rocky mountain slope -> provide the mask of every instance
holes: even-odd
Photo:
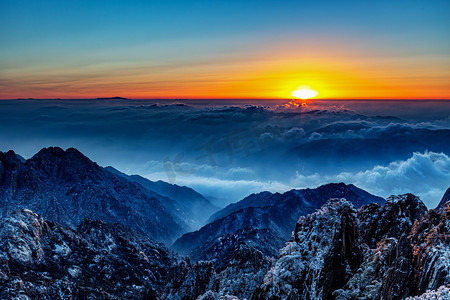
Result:
[[[191,217],[188,221],[190,226],[195,229],[197,229],[204,225],[210,215],[219,210],[219,208],[211,204],[211,202],[199,193],[189,187],[183,186],[179,186],[175,184],[170,184],[160,180],[155,182],[138,175],[128,175],[121,172],[112,167],[106,167],[105,169],[112,173],[122,176],[128,180],[139,184],[145,188],[160,195],[167,197],[176,201],[176,203]]]
[[[351,184],[347,185],[343,183],[332,183],[323,185],[315,189],[305,189],[293,190],[283,193],[278,193],[262,192],[257,194],[253,194],[236,203],[231,204],[219,211],[215,213],[209,218],[209,223],[224,217],[240,210],[251,207],[270,207],[278,205],[287,205],[291,204],[286,202],[303,202],[303,206],[308,210],[308,213],[314,212],[316,208],[312,208],[317,205],[315,203],[320,202],[319,207],[326,203],[327,200],[333,198],[345,198],[357,207],[370,203],[382,203],[386,202],[383,198],[373,195]]]
[[[184,206],[179,204],[183,191],[179,192],[178,201],[165,197],[138,184],[106,170],[90,160],[76,149],[70,148],[65,151],[60,148],[45,148],[28,160],[23,163],[12,150],[6,153],[0,153],[0,216],[5,216],[18,208],[27,208],[41,214],[48,219],[75,228],[85,217],[110,222],[117,222],[139,230],[152,238],[166,243],[170,243],[183,233],[193,229],[193,225],[198,223],[192,210],[186,210]]]
[[[189,257],[182,258],[174,254],[162,245],[133,230],[120,225],[86,219],[75,229],[61,226],[27,210],[19,210],[0,220],[0,299],[94,299],[98,298],[119,299],[209,299],[396,299],[447,299],[450,286],[450,202],[438,210],[427,210],[419,198],[411,194],[389,197],[385,205],[374,203],[355,209],[354,205],[344,199],[332,199],[315,212],[299,219],[290,240],[280,251],[278,260],[269,257],[256,248],[264,244],[271,249],[276,246],[270,243],[271,231],[249,227],[206,244],[198,253],[211,260],[192,263]]]
[[[193,250],[189,256],[194,261],[213,261],[216,271],[221,271],[226,268],[230,260],[235,254],[236,250],[244,245],[259,251],[265,256],[273,258],[277,258],[279,255],[279,249],[283,247],[286,241],[268,229],[258,229],[250,226],[245,228],[209,241]]]
[[[119,224],[114,224],[86,219],[75,229],[68,228],[51,221],[46,221],[39,215],[26,209],[13,212],[10,216],[0,219],[0,299],[194,299],[198,297],[211,295],[215,299],[220,296],[234,295],[243,298],[248,298],[273,264],[273,260],[265,256],[259,251],[243,243],[234,243],[234,248],[228,251],[232,254],[221,262],[222,268],[217,269],[212,261],[201,261],[192,265],[189,258],[182,259],[167,249],[164,245],[154,241],[136,231]]]
[[[155,299],[161,292],[168,279],[168,271],[171,265],[176,262],[176,258],[165,246],[119,224],[108,224],[101,221],[85,220],[74,230],[49,221],[44,221],[41,216],[24,209],[13,213],[8,217],[1,219],[0,228],[0,299],[122,299],[126,298],[139,299]]]
[[[209,241],[228,234],[232,234],[239,230],[249,226],[261,229],[264,228],[269,229],[283,240],[287,241],[292,233],[293,226],[300,216],[312,213],[323,205],[329,198],[346,198],[357,207],[374,202],[379,203],[383,203],[384,199],[370,194],[352,185],[347,185],[342,183],[324,185],[315,189],[292,190],[282,194],[278,193],[273,194],[268,192],[253,194],[234,204],[232,204],[214,214],[210,219],[212,222],[206,225],[197,231],[188,233],[179,238],[172,246],[173,249],[182,254],[189,254],[194,249],[203,245]]]
[[[446,191],[441,200],[438,206],[437,205],[437,209],[438,209],[444,206],[444,204],[450,202],[450,186]]]
[[[403,299],[409,296],[421,295],[428,290],[436,290],[436,293],[444,293],[445,285],[450,284],[450,204],[438,211],[430,210],[428,213],[425,206],[415,195],[408,194],[389,198],[386,205],[372,204],[357,210],[349,202],[342,199],[332,200],[315,213],[301,218],[297,224],[290,242],[282,249],[280,258],[265,277],[264,282],[253,292],[252,299]]]
[[[253,291],[260,283],[267,272],[273,266],[273,260],[265,256],[259,251],[244,244],[236,248],[232,256],[228,261],[224,270],[219,272],[214,269],[214,263],[210,261],[202,261],[192,264],[189,260],[180,262],[171,269],[169,277],[170,278],[165,290],[159,298],[164,299],[249,299]]]

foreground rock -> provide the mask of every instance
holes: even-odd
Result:
[[[191,262],[189,257],[181,258],[173,254],[162,245],[121,225],[86,219],[74,230],[43,219],[38,215],[28,210],[17,211],[0,221],[0,299],[98,299],[227,299],[406,299],[447,299],[450,285],[450,203],[445,204],[441,209],[428,211],[418,197],[409,194],[387,198],[386,205],[371,204],[356,210],[352,204],[344,199],[333,199],[313,214],[301,217],[295,226],[291,239],[281,251],[278,260],[262,252],[273,253],[273,246],[269,242],[272,232],[249,227],[206,244],[205,249],[198,249],[199,256],[208,259]],[[260,245],[270,246],[261,250]]]
[[[171,269],[169,282],[161,299],[249,299],[252,293],[262,280],[269,269],[273,266],[274,260],[265,256],[259,251],[242,243],[238,248],[234,250],[232,257],[222,264],[223,270],[219,271],[215,271],[213,261],[202,261],[192,264],[189,260],[180,262]]]
[[[112,224],[86,219],[75,230],[47,220],[27,209],[14,212],[8,217],[0,219],[0,299],[194,299],[201,297],[231,297],[248,298],[275,261],[244,242],[233,243],[234,248],[228,250],[229,256],[225,259],[218,257],[216,261],[202,261],[192,264],[189,258],[182,259],[170,251],[163,245],[119,224]]]
[[[11,299],[17,297],[39,299],[70,299],[74,297],[80,299],[95,299],[99,298],[118,299],[128,298],[137,299],[155,299],[166,283],[169,269],[176,260],[173,254],[161,244],[155,242],[136,232],[118,224],[109,224],[99,221],[85,220],[75,230],[44,220],[38,215],[28,210],[19,210],[0,222],[0,299]]]
[[[264,280],[264,284],[253,294],[253,299],[330,299],[333,291],[343,286],[360,265],[360,251],[358,243],[358,236],[356,211],[351,204],[343,199],[339,199],[330,202],[316,213],[301,218],[297,224],[291,240],[287,246],[281,251],[281,255],[275,266],[269,271]]]
[[[301,218],[297,224],[290,242],[281,252],[280,258],[266,275],[264,281],[253,293],[251,299],[404,299],[409,296],[422,295],[419,299],[430,299],[428,295],[447,295],[450,282],[450,202],[438,211],[431,210],[427,212],[426,208],[419,198],[409,194],[389,198],[384,206],[373,204],[365,206],[356,211],[350,203],[342,199],[332,200],[315,213]]]

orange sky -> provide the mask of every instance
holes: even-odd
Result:
[[[242,1],[210,2],[200,1],[193,11],[191,1],[145,1],[119,2],[101,1],[51,2],[26,0],[27,5],[12,1],[0,4],[0,10],[3,24],[0,36],[0,99],[27,98],[90,98],[120,96],[131,98],[291,98],[291,92],[301,86],[307,86],[319,92],[317,98],[336,99],[450,99],[450,48],[448,11],[450,2],[442,0],[418,1],[367,1],[279,2]]]
[[[208,59],[159,65],[151,64],[132,64],[120,65],[102,64],[66,67],[57,65],[37,66],[33,69],[26,69],[26,74],[22,69],[11,70],[0,91],[0,98],[32,97],[37,98],[89,98],[119,96],[131,98],[280,98],[291,98],[291,92],[301,86],[307,86],[319,92],[317,98],[338,99],[364,99],[369,98],[384,99],[441,99],[450,98],[450,70],[448,60],[424,55],[420,57],[408,56],[384,56],[379,53],[360,52],[349,49],[340,49],[335,45],[329,45],[334,50],[329,52],[323,49],[306,48],[298,51],[286,51],[287,47],[277,47],[244,55],[237,55],[212,61]]]

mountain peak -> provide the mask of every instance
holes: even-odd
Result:
[[[441,200],[439,204],[436,209],[439,209],[443,207],[445,203],[450,202],[450,186],[446,191]]]
[[[59,147],[50,147],[42,149],[29,160],[26,163],[34,168],[46,170],[47,174],[52,174],[58,177],[62,176],[62,174],[81,174],[96,173],[101,170],[99,166],[75,148],[68,148],[66,151]]]
[[[3,161],[10,163],[14,162],[18,160],[19,160],[17,155],[16,154],[13,150],[10,150],[6,152],[0,152],[0,160]]]
[[[36,154],[32,157],[52,156],[61,156],[63,155],[65,151],[62,148],[58,147],[47,147],[43,148]]]
[[[65,150],[59,147],[49,147],[42,149],[30,159],[23,163],[12,150],[6,154],[0,153],[0,217],[5,216],[16,209],[23,207],[31,209],[52,221],[74,228],[84,219],[103,220],[110,223],[123,223],[160,241],[171,243],[174,238],[195,227],[200,227],[204,218],[216,209],[206,198],[191,189],[171,185],[167,183],[154,183],[143,178],[139,181],[133,180],[136,176],[121,175],[99,166],[75,148],[69,148]]]
[[[32,157],[35,158],[42,158],[46,157],[55,158],[75,158],[79,159],[90,160],[78,150],[74,148],[69,148],[65,150],[59,147],[48,147],[42,149],[36,154]]]

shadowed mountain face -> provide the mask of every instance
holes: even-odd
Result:
[[[438,209],[443,207],[445,203],[450,202],[450,186],[446,191],[441,200],[437,208]]]
[[[194,248],[199,247],[209,241],[218,237],[233,233],[240,229],[250,226],[257,228],[265,228],[269,229],[284,240],[288,240],[293,229],[292,225],[298,220],[298,217],[312,213],[323,205],[331,198],[346,198],[357,207],[374,202],[379,203],[383,203],[384,199],[370,194],[352,185],[347,185],[343,183],[336,184],[328,184],[315,189],[293,190],[282,194],[265,192],[251,195],[236,203],[230,205],[216,213],[210,218],[211,222],[197,231],[185,234],[174,243],[172,248],[180,253],[187,254],[191,252]]]
[[[193,229],[192,225],[198,222],[192,210],[186,210],[175,200],[165,197],[123,177],[112,173],[100,167],[75,149],[70,148],[65,151],[59,148],[45,148],[30,159],[24,162],[17,157],[14,152],[0,153],[0,216],[4,216],[19,208],[27,208],[41,214],[46,218],[67,226],[75,227],[85,218],[99,219],[111,222],[118,222],[139,230],[150,237],[163,242],[170,243],[175,238],[185,232]],[[181,190],[179,200],[183,192]],[[208,201],[203,198],[203,202]]]
[[[106,167],[105,169],[112,173],[122,176],[128,180],[139,184],[149,190],[174,200],[191,218],[186,220],[193,229],[196,229],[204,225],[207,219],[212,213],[216,212],[219,208],[213,205],[203,196],[191,188],[174,184],[170,184],[160,180],[155,182],[138,175],[127,175],[111,167]]]

